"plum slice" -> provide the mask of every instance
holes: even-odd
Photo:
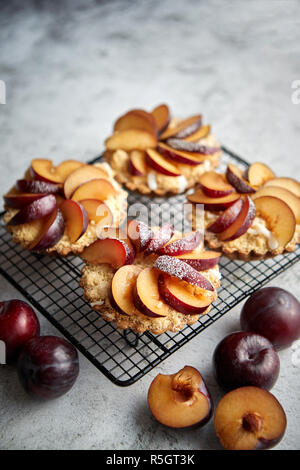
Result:
[[[254,203],[255,203],[257,214],[266,220],[267,226],[275,237],[280,247],[285,247],[293,237],[296,229],[296,221],[294,213],[286,203],[282,200],[272,196],[262,196],[255,199]]]
[[[55,210],[57,206],[56,199],[54,195],[50,194],[36,200],[32,202],[28,205],[20,209],[16,215],[9,221],[9,225],[13,226],[22,224],[30,222],[44,217],[50,214]]]
[[[275,178],[275,174],[273,172],[268,166],[263,163],[259,162],[254,162],[256,163],[251,164],[247,171],[246,172],[246,176],[251,186],[255,187],[259,187],[266,183],[269,180]]]
[[[128,221],[127,226],[127,230],[128,236],[131,241],[134,245],[137,251],[144,251],[148,246],[154,235],[152,229],[146,224],[141,221],[135,219]]]
[[[57,173],[53,165],[52,160],[46,159],[33,159],[31,162],[30,172],[32,177],[35,179],[48,182],[55,183],[63,183],[63,179],[61,175]]]
[[[165,157],[170,159],[176,162],[193,166],[197,165],[202,164],[206,161],[208,157],[197,153],[192,153],[173,149],[169,146],[162,142],[159,142],[157,149],[159,153]]]
[[[128,164],[128,169],[129,173],[135,176],[141,176],[146,175],[147,171],[146,155],[144,151],[134,150],[130,152],[130,158]]]
[[[50,248],[57,244],[62,237],[64,233],[65,229],[65,222],[62,213],[57,207],[48,217],[44,218],[43,223],[38,236],[32,241],[28,248],[35,251],[42,251]]]
[[[166,426],[173,428],[184,428],[202,426],[206,424],[212,416],[213,408],[213,403],[210,395],[202,376],[198,370],[190,366],[186,366],[176,373],[168,375],[158,374],[152,382],[148,391],[148,402],[150,410],[157,421]]]
[[[173,136],[174,136],[185,129],[189,128],[191,126],[195,126],[193,125],[198,122],[200,127],[202,120],[202,116],[200,115],[195,115],[179,122],[176,126],[172,127],[168,127],[160,136],[160,140],[165,140]],[[194,127],[193,127],[191,133],[194,132]]]
[[[206,210],[216,211],[220,211],[225,209],[230,206],[240,198],[240,194],[236,193],[232,193],[226,196],[218,198],[213,198],[206,195],[201,189],[197,189],[194,193],[187,196],[188,200],[193,203],[199,204],[203,204]]]
[[[91,180],[100,179],[108,179],[107,173],[101,168],[89,164],[85,164],[71,172],[64,182],[64,194],[67,199],[71,198],[73,194],[78,187]]]
[[[135,308],[134,302],[133,293],[136,281],[138,276],[142,270],[142,268],[138,266],[134,265],[125,265],[118,269],[114,275],[111,286],[109,296],[110,294],[110,300],[112,307],[116,309],[121,314],[130,316],[140,314],[140,312]]]
[[[189,141],[194,142],[204,138],[208,136],[211,130],[210,125],[203,125],[193,133],[183,139],[186,141]]]
[[[170,120],[170,112],[169,108],[166,104],[162,104],[157,106],[153,109],[151,113],[155,120],[158,131],[160,134],[165,131],[169,124]]]
[[[96,199],[84,199],[79,201],[86,211],[88,215],[89,220],[94,222],[98,226],[111,226],[113,222],[113,215],[111,211],[107,205],[103,201]]]
[[[61,187],[61,185],[53,183],[37,180],[33,180],[21,179],[16,181],[16,189],[21,193],[28,193],[39,194],[44,193],[45,195],[48,194],[54,194],[58,193]]]
[[[107,264],[111,265],[114,269],[118,269],[122,266],[128,264],[132,264],[134,260],[134,251],[132,247],[122,240],[115,238],[105,238],[97,240],[83,250],[81,257],[88,263],[96,265],[103,264]]]
[[[204,193],[210,197],[215,197],[217,198],[226,196],[231,193],[235,192],[235,188],[230,184],[226,180],[223,175],[217,173],[213,171],[209,171],[202,174],[199,178],[199,182],[202,189]]]
[[[142,270],[138,276],[135,283],[134,292],[134,304],[137,309],[141,312],[147,316],[156,318],[160,317],[164,317],[168,315],[169,311],[169,306],[163,301],[159,291],[158,285],[158,281],[160,273],[159,271],[153,268],[149,267]]]
[[[153,266],[161,271],[176,277],[201,289],[210,291],[214,291],[214,288],[210,281],[191,266],[183,261],[179,259],[172,256],[163,255],[158,257]]]
[[[208,270],[215,267],[219,262],[221,257],[221,253],[207,250],[207,251],[200,252],[196,251],[189,253],[178,255],[175,257],[181,260],[188,264],[198,271]]]
[[[126,129],[128,130],[119,131],[115,133],[105,141],[106,147],[109,150],[116,150],[121,149],[126,151],[135,150],[146,150],[149,148],[155,148],[157,144],[157,138],[153,132],[152,133],[145,130],[139,129]]]
[[[174,233],[174,228],[171,224],[167,223],[166,222],[159,230],[153,234],[151,239],[146,249],[145,254],[148,255],[152,253],[157,253],[164,245],[170,241]]]
[[[249,196],[245,196],[243,200],[243,205],[241,210],[239,214],[231,225],[226,229],[218,234],[220,241],[231,241],[236,239],[243,235],[248,229],[252,224],[256,215],[256,208],[254,203]]]
[[[156,135],[157,131],[156,124],[154,117],[149,113],[143,110],[134,109],[134,110],[129,111],[125,114],[118,118],[114,125],[114,132],[118,131],[124,131],[130,129],[138,129],[153,133]]]
[[[111,197],[116,197],[116,190],[112,184],[108,180],[104,179],[95,179],[84,183],[77,188],[72,195],[72,200],[79,201],[85,199],[92,199],[105,200]]]
[[[244,200],[241,198],[235,202],[220,215],[213,223],[208,226],[206,230],[213,233],[218,233],[222,232],[232,225],[239,215],[242,209],[244,204]]]
[[[160,293],[165,302],[177,311],[187,315],[199,315],[206,311],[213,300],[215,300],[215,296],[204,295],[203,290],[198,288],[194,285],[188,283],[184,281],[165,273],[161,273],[158,280],[159,290]]]
[[[170,138],[166,140],[166,144],[170,147],[176,150],[194,153],[199,154],[203,156],[212,155],[215,153],[220,151],[220,147],[216,147],[208,146],[198,142],[189,141],[185,141],[181,139],[175,138]]]
[[[44,197],[48,195],[48,193],[17,193],[19,194],[13,193],[9,193],[4,196],[4,201],[6,206],[17,209],[19,209],[23,208],[27,206],[33,202]]]
[[[176,177],[181,175],[181,173],[178,169],[172,162],[168,161],[165,157],[155,150],[153,149],[147,149],[146,154],[146,163],[151,167],[158,172],[167,176],[172,176]]]
[[[71,200],[65,200],[60,204],[60,209],[62,213],[65,220],[66,226],[66,233],[71,243],[75,243],[86,231],[89,223],[89,218],[87,213],[84,207],[78,202]]]
[[[268,186],[266,185],[258,190],[252,197],[252,201],[259,197],[264,196],[271,196],[276,197],[284,201],[290,208],[293,212],[295,216],[297,224],[300,224],[300,199],[293,193],[287,189],[283,187],[279,186]]]
[[[288,190],[300,198],[300,183],[296,180],[292,178],[286,177],[279,177],[269,180],[265,183],[265,186],[279,186],[284,188]]]
[[[198,230],[189,234],[184,237],[174,241],[172,241],[156,251],[162,255],[176,256],[184,254],[192,251],[197,248],[200,244],[202,240],[201,234]]]
[[[255,189],[247,182],[243,176],[243,173],[241,169],[236,166],[232,164],[228,164],[226,171],[226,177],[229,183],[240,193],[255,193]]]
[[[281,405],[274,395],[265,389],[253,386],[246,386],[238,388],[227,393],[219,402],[216,408],[214,418],[214,425],[216,433],[223,447],[228,450],[243,450],[266,449],[271,448],[278,444],[282,438],[285,432],[287,422],[285,413]]]

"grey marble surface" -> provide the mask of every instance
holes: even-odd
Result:
[[[292,82],[300,78],[300,2],[295,0],[233,1],[92,1],[76,2],[9,2],[9,6],[0,5],[0,79],[6,82],[6,105],[0,105],[0,182],[2,194],[25,169],[32,157],[50,157],[57,163],[66,158],[87,160],[99,153],[116,117],[129,108],[142,107],[149,109],[161,102],[169,103],[173,112],[181,116],[202,112],[221,142],[251,161],[262,160],[271,166],[280,175],[299,177],[300,105],[292,104]],[[80,357],[81,373],[75,386],[67,395],[56,401],[38,403],[24,395],[14,370],[7,366],[1,366],[0,391],[0,449],[220,449],[211,421],[203,430],[179,431],[161,427],[150,415],[146,401],[147,390],[151,381],[158,372],[171,373],[188,364],[198,367],[205,377],[216,404],[222,395],[213,377],[211,360],[214,347],[223,336],[239,327],[240,305],[231,311],[132,386],[125,388],[115,386],[84,358]],[[273,392],[285,408],[288,418],[286,436],[276,449],[300,449],[299,367],[293,363],[293,355],[300,346],[299,341],[293,348],[280,352],[281,372]],[[300,298],[300,273],[297,264],[271,283],[286,288]],[[1,299],[21,298],[20,294],[2,278],[0,286]],[[40,315],[43,333],[56,334],[55,329]]]

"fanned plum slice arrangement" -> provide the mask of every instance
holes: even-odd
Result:
[[[133,109],[120,116],[115,122],[113,128],[113,133],[105,142],[107,152],[113,152],[119,150],[129,152],[129,158],[127,168],[130,175],[134,177],[138,176],[145,177],[153,170],[162,175],[176,178],[184,175],[177,163],[182,163],[190,166],[192,171],[193,167],[201,164],[220,152],[220,146],[211,146],[204,144],[202,140],[209,136],[211,131],[211,125],[202,125],[202,115],[198,114],[176,122],[172,121],[169,106],[163,103],[157,106],[150,112],[140,109]]]
[[[117,198],[118,191],[113,184],[113,178],[104,167],[91,165],[74,160],[66,160],[55,167],[52,161],[47,159],[34,159],[31,163],[30,170],[26,173],[25,178],[17,180],[16,184],[4,197],[5,206],[8,217],[6,221],[8,230],[12,231],[20,226],[26,224],[27,230],[37,234],[34,239],[30,238],[25,246],[35,251],[43,251],[54,247],[65,234],[70,245],[74,244],[84,236],[90,224],[95,226],[112,225],[114,221],[113,213],[105,202],[108,199]]]
[[[296,225],[300,223],[300,183],[291,178],[276,178],[271,169],[263,163],[255,162],[244,172],[235,165],[229,163],[224,174],[211,171],[202,174],[199,178],[199,186],[195,189],[194,193],[187,196],[188,201],[194,204],[202,204],[205,210],[218,215],[212,222],[207,224],[206,233],[213,234],[223,244],[212,244],[211,247],[220,246],[227,242],[239,239],[242,235],[246,234],[255,222],[256,217],[263,219],[266,225],[257,231],[268,238],[269,251],[277,250],[282,252],[295,235]],[[207,237],[208,241],[212,238]]]
[[[217,296],[216,289],[219,285],[219,277],[218,273],[209,269],[216,270],[220,257],[220,253],[203,251],[201,238],[199,232],[193,232],[184,236],[178,232],[174,232],[174,227],[168,223],[161,227],[152,229],[147,224],[134,219],[127,222],[125,230],[120,229],[117,233],[111,228],[105,228],[106,238],[102,238],[96,241],[84,250],[81,256],[89,266],[109,265],[115,270],[109,291],[108,296],[111,305],[119,314],[131,317],[142,315],[154,319],[165,318],[177,312],[190,317],[206,313]],[[170,255],[161,255],[165,248]]]

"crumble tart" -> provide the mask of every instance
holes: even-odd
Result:
[[[171,118],[168,106],[164,104],[155,108],[152,112],[136,109],[130,111],[118,118],[114,124],[113,133],[105,142],[106,149],[104,155],[105,160],[109,163],[116,173],[116,179],[130,190],[145,194],[163,196],[167,194],[179,194],[192,187],[197,183],[201,174],[218,166],[221,154],[221,146],[211,131],[211,125],[202,125],[202,115],[196,115],[186,119]]]
[[[300,241],[300,183],[292,178],[286,178],[276,177],[272,170],[261,162],[256,162],[251,165],[245,173],[235,165],[229,164],[225,174],[209,172],[201,176],[199,184],[194,193],[188,196],[188,201],[194,204],[202,204],[204,208],[204,217],[195,211],[192,212],[193,226],[199,226],[204,225],[206,243],[212,249],[221,249],[224,254],[230,258],[248,261],[276,256],[285,252],[293,252]]]
[[[24,249],[66,256],[70,253],[77,254],[81,252],[98,238],[97,231],[104,225],[119,225],[126,218],[127,204],[127,194],[114,179],[114,173],[106,162],[92,165],[73,160],[65,160],[55,168],[51,160],[41,159],[34,159],[25,174],[4,197],[5,210],[4,219],[7,231],[11,232],[14,243],[20,243]]]
[[[81,254],[86,263],[82,271],[80,285],[84,292],[84,296],[95,310],[107,321],[114,322],[119,329],[130,329],[138,333],[149,331],[155,334],[161,334],[167,331],[175,332],[180,330],[186,325],[195,323],[200,316],[209,312],[212,302],[216,300],[221,277],[218,266],[221,253],[205,251],[199,232],[193,232],[185,236],[172,228],[169,224],[151,229],[134,220],[128,223],[134,226],[137,237],[118,234],[114,239],[112,233],[107,233]]]

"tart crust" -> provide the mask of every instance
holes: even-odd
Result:
[[[261,233],[255,233],[255,226],[262,223],[266,226],[265,221],[258,217],[255,217],[252,225],[244,235],[232,241],[224,242],[219,240],[216,234],[208,232],[206,229],[204,232],[204,237],[206,244],[210,249],[217,250],[221,249],[224,255],[231,259],[236,259],[246,261],[251,261],[275,257],[286,252],[294,252],[299,242],[300,244],[300,225],[297,225],[295,233],[292,239],[284,248],[270,249],[267,237]],[[204,214],[204,225],[205,229],[219,216],[217,214],[206,210]],[[193,215],[193,225],[199,225],[200,221]]]
[[[111,284],[115,271],[112,267],[106,264],[96,265],[86,264],[82,270],[82,275],[79,283],[84,292],[84,297],[91,305],[93,309],[99,312],[106,321],[115,323],[119,330],[130,329],[137,333],[141,333],[148,331],[154,334],[161,334],[167,331],[175,332],[179,331],[186,325],[192,325],[199,319],[200,315],[186,315],[173,309],[168,306],[168,315],[165,317],[154,318],[142,314],[127,316],[120,313],[112,307],[109,298],[109,292]],[[141,253],[137,255],[133,264],[142,268],[151,267],[159,255],[152,254],[146,257]],[[217,289],[220,285],[220,274],[218,266],[201,272],[213,285]],[[201,315],[208,313],[212,309],[210,305]]]
[[[62,237],[57,244],[50,248],[45,250],[45,253],[52,254],[56,254],[64,257],[70,254],[80,254],[84,248],[88,246],[92,243],[97,240],[97,226],[90,220],[86,231],[75,243],[71,243],[66,233]],[[128,195],[114,179],[114,173],[109,167],[108,163],[96,163],[95,165],[105,170],[109,177],[109,180],[117,190],[117,198],[110,197],[104,201],[112,212],[114,220],[114,226],[118,226],[125,220],[127,211],[127,197]],[[5,207],[6,211],[3,218],[6,225],[6,230],[12,234],[12,238],[15,243],[19,243],[25,249],[27,249],[31,242],[35,239],[39,232],[40,227],[38,223],[34,224],[27,223],[15,226],[9,226],[8,224],[11,219],[19,210],[11,208]],[[28,170],[25,174],[28,178]]]
[[[120,184],[124,184],[130,191],[137,191],[142,194],[149,195],[165,196],[169,194],[180,194],[193,187],[198,183],[199,176],[206,172],[218,167],[220,162],[221,151],[216,152],[208,157],[203,163],[198,165],[191,165],[172,162],[179,170],[184,179],[184,184],[182,185],[182,177],[167,176],[160,173],[151,168],[146,176],[134,176],[128,170],[128,165],[130,157],[130,153],[120,149],[115,151],[110,151],[106,150],[104,153],[104,159],[108,162],[115,173],[115,178]],[[220,147],[220,144],[211,132],[207,137],[200,139],[198,142],[204,145],[215,147]],[[151,189],[148,183],[148,175],[151,173],[155,182],[156,188]],[[173,118],[170,123],[170,128],[176,125],[181,120]]]

